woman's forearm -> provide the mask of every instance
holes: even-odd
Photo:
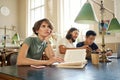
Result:
[[[27,58],[18,58],[17,61],[17,65],[50,65],[49,62],[49,60],[38,60]]]
[[[50,58],[51,58],[55,56],[54,52],[51,46],[51,44],[47,44],[47,48],[45,49],[45,53],[49,59]]]
[[[48,60],[44,61],[45,60],[39,60],[31,59],[26,57],[29,46],[27,44],[23,44],[23,45],[20,50],[18,54],[17,61],[17,65],[48,65],[49,63],[49,61]]]

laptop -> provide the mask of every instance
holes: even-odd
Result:
[[[82,68],[87,64],[87,60],[85,59],[86,57],[86,50],[84,49],[67,49],[64,57],[64,62],[57,65],[57,67],[66,68]]]
[[[118,43],[117,49],[116,53],[113,53],[113,55],[108,57],[110,59],[120,59],[120,43]]]

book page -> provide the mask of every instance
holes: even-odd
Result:
[[[66,49],[66,53],[64,57],[64,61],[67,62],[80,62],[85,61],[86,54],[86,50],[84,49],[68,49],[67,51]]]

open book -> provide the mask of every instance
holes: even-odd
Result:
[[[86,50],[84,49],[67,49],[64,57],[64,63],[61,63],[57,65],[57,67],[66,68],[82,68],[87,64],[87,60],[85,59],[86,57]]]

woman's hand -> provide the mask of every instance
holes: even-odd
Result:
[[[45,39],[46,42],[49,42],[49,40],[52,36],[52,31]]]
[[[50,65],[56,62],[60,62],[59,63],[63,62],[63,59],[59,57],[53,57],[48,60],[48,65]]]

